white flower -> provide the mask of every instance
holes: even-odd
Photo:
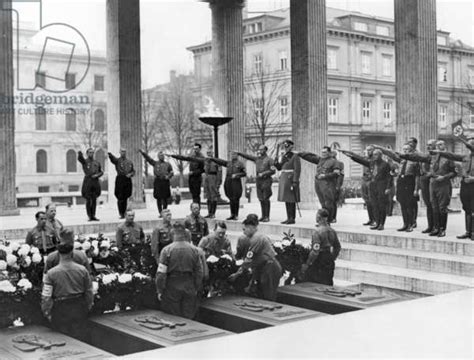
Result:
[[[216,256],[212,255],[207,258],[207,262],[211,263],[215,263],[219,261],[219,260]]]
[[[282,242],[282,246],[285,247],[292,245],[290,244],[292,243],[288,240],[283,240]]]
[[[94,257],[98,256],[99,254],[99,249],[95,247],[94,246],[93,252],[94,253],[92,253]]]
[[[16,256],[12,254],[8,254],[6,258],[7,263],[10,267],[11,266],[15,265],[17,261],[17,257]]]
[[[14,292],[17,290],[15,286],[9,281],[7,280],[2,280],[4,281],[0,281],[0,292]]]
[[[42,257],[41,254],[37,253],[34,253],[31,258],[33,263],[36,264],[41,262],[42,261]]]
[[[20,248],[20,244],[18,242],[14,242],[9,245],[12,250],[12,251],[16,251]]]
[[[86,251],[90,249],[91,247],[91,243],[87,241],[85,241],[82,245],[82,250]]]
[[[132,281],[132,275],[130,274],[122,274],[118,276],[118,282],[121,283],[127,283],[131,281]]]
[[[283,246],[281,241],[277,241],[273,243],[273,246],[276,248],[282,249]]]
[[[32,288],[33,286],[31,282],[28,279],[24,278],[17,283],[17,285],[18,287],[25,291]]]
[[[94,281],[92,283],[92,288],[94,296],[96,294],[97,294],[99,287],[99,286],[98,282]]]
[[[111,283],[116,280],[117,280],[118,275],[115,273],[111,274],[105,274],[102,278],[102,282],[106,285],[110,284]]]
[[[13,250],[10,246],[5,246],[3,250],[4,250],[7,255],[10,254],[12,254]]]
[[[21,317],[17,318],[17,319],[13,321],[13,326],[16,327],[20,327],[24,326],[24,322],[23,324]]]
[[[32,248],[31,246],[31,251],[30,249],[31,254],[39,254],[40,252],[38,248],[33,246]]]
[[[24,244],[19,248],[18,253],[18,255],[21,256],[25,256],[29,254],[30,250],[30,246],[26,244]]]
[[[79,250],[83,247],[82,246],[80,242],[76,241],[74,243],[74,249]]]
[[[0,271],[6,270],[7,266],[7,265],[6,261],[2,260],[0,260]]]
[[[244,261],[241,259],[239,260],[237,260],[236,263],[237,266],[241,266],[242,265]]]
[[[139,272],[135,272],[133,275],[134,278],[143,279],[149,278],[150,277]]]
[[[226,259],[227,259],[231,261],[233,260],[231,256],[229,254],[225,254],[220,257]]]
[[[115,252],[118,252],[118,247],[115,246],[110,249],[111,250]]]
[[[5,245],[1,244],[0,245],[0,251],[3,251],[1,250],[5,251],[6,247]]]
[[[110,242],[107,240],[103,240],[102,242],[101,240],[100,247],[101,248],[105,247],[106,248],[110,248]]]
[[[93,248],[94,247],[96,249],[98,249],[99,242],[96,240],[92,240],[91,244]]]
[[[81,237],[77,234],[75,234],[74,237],[74,241],[78,241],[80,238]]]
[[[23,257],[24,265],[25,267],[29,267],[31,265],[32,259],[31,260],[30,256],[25,256]]]

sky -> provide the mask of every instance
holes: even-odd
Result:
[[[207,3],[196,0],[140,0],[141,12],[142,86],[146,88],[168,81],[170,70],[175,70],[179,73],[188,74],[193,70],[192,54],[185,47],[211,40],[211,12]],[[42,0],[43,14],[43,24],[61,22],[73,26],[83,34],[90,48],[105,54],[106,44],[105,22],[106,16],[105,8],[106,0]],[[474,46],[474,0],[437,0],[437,28],[451,32],[452,37]],[[393,18],[393,0],[326,0],[327,6],[379,16]],[[20,15],[20,21],[26,21],[38,24],[39,10],[38,0],[32,0],[32,2],[18,3],[14,5]],[[289,6],[289,0],[248,0],[248,13],[265,11]]]

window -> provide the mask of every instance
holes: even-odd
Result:
[[[263,61],[262,54],[258,54],[254,55],[254,73],[259,74],[261,74],[263,69]]]
[[[66,171],[69,173],[73,173],[77,172],[77,162],[76,153],[75,151],[71,149],[72,150],[68,150],[66,154]]]
[[[94,131],[103,132],[105,131],[105,115],[103,110],[101,109],[96,109],[94,113]]]
[[[97,91],[104,91],[105,87],[104,82],[104,76],[100,75],[95,75],[94,78],[94,90]]]
[[[330,69],[337,69],[337,49],[333,48],[329,48],[327,51],[327,68]]]
[[[44,107],[39,107],[35,108],[35,129],[39,131],[44,131],[48,128],[47,127],[46,111]]]
[[[362,73],[365,74],[370,74],[371,72],[371,58],[372,54],[368,52],[363,52],[361,53],[362,67]]]
[[[338,122],[338,98],[337,98],[332,97],[328,98],[328,121],[331,122]]]
[[[447,82],[447,64],[443,63],[442,64],[438,64],[438,81],[441,82]]]
[[[263,112],[264,104],[264,100],[260,98],[261,99],[254,99],[253,104],[254,102],[254,110],[255,118],[258,122],[259,121],[263,119]]]
[[[281,50],[283,51],[279,51],[280,71],[281,70],[283,71],[288,69],[288,60],[287,51],[285,50]]]
[[[468,80],[470,85],[474,85],[474,68],[472,67],[471,66],[468,70],[468,74],[469,80]]]
[[[259,22],[255,24],[255,28],[256,32],[262,32],[263,30],[263,26],[261,22]]]
[[[383,117],[385,126],[389,126],[392,125],[392,102],[390,101],[384,101],[383,106]]]
[[[363,100],[362,103],[362,120],[364,124],[370,124],[371,122],[371,108],[372,102],[369,100]]]
[[[255,33],[255,24],[250,24],[248,28],[249,30],[249,34],[251,34]]]
[[[447,37],[441,36],[437,36],[437,43],[440,45],[447,45],[446,38]]]
[[[385,36],[389,36],[389,28],[386,26],[376,26],[376,34],[379,35]]]
[[[438,124],[440,128],[446,128],[447,126],[447,105],[439,105],[438,116]]]
[[[66,112],[65,116],[66,124],[66,131],[76,131],[76,113],[74,109],[67,109]]]
[[[392,65],[392,56],[390,55],[383,55],[382,58],[382,65],[383,69],[382,70],[383,76],[387,76],[388,77],[392,76],[392,71],[391,73]]]
[[[74,89],[76,86],[76,74],[70,73],[66,73],[65,79],[66,81],[66,88],[67,90]]]
[[[361,31],[366,32],[368,31],[368,27],[366,23],[356,22],[355,21],[354,27],[356,31]]]
[[[38,87],[45,88],[46,86],[46,73],[44,72],[36,72],[35,77],[35,85]]]
[[[98,150],[97,150],[95,154],[95,158],[99,163],[101,166],[102,170],[106,169],[105,168],[105,155],[104,150],[100,149]]]
[[[36,172],[39,173],[47,173],[47,154],[45,150],[41,149],[36,152]]]
[[[285,97],[280,97],[280,119],[283,120],[287,118],[288,114],[288,97],[284,96]]]
[[[41,193],[49,193],[50,189],[50,187],[48,186],[38,186],[38,192]]]
[[[75,192],[79,191],[79,185],[68,185],[68,191],[71,192]]]

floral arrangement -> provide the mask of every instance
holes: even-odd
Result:
[[[209,271],[209,275],[207,296],[210,297],[220,296],[226,294],[243,294],[245,289],[249,284],[251,276],[250,273],[245,273],[232,283],[228,281],[229,276],[238,271],[244,260],[236,260],[228,254],[224,254],[223,256],[217,257],[213,255],[209,256],[206,260]]]
[[[310,247],[305,246],[296,242],[295,236],[289,229],[288,233],[283,233],[283,237],[282,241],[273,242],[273,247],[277,255],[276,257],[285,272],[289,273],[288,277],[285,281],[285,284],[291,284],[293,280],[300,282],[302,281],[301,266],[307,261],[310,251]]]

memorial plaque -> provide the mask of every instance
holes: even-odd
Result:
[[[122,355],[149,350],[190,342],[223,336],[229,334],[229,332],[190,320],[155,310],[143,310],[139,311],[134,311],[103,315],[89,319],[92,336],[92,341],[93,345],[117,355]]]
[[[40,326],[27,326],[0,330],[0,360],[49,360],[53,359],[58,360],[80,360],[105,359],[112,358],[113,355],[104,351],[65,335],[54,331],[46,327]]]
[[[299,320],[317,317],[325,314],[318,312],[265,300],[241,296],[224,296],[207,299],[203,302],[200,308],[199,320],[207,324],[225,329],[226,330],[239,333],[281,324]]]
[[[359,286],[335,287],[314,283],[307,282],[293,285],[283,286],[278,289],[278,301],[284,303],[330,314],[334,314],[363,309],[388,303],[403,300],[394,293],[386,293],[382,288],[368,286],[363,284]]]

